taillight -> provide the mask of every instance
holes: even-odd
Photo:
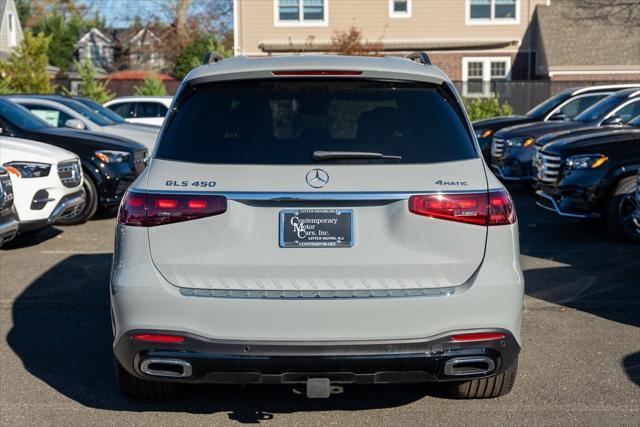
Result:
[[[118,216],[118,223],[131,226],[149,227],[185,221],[222,214],[227,210],[227,201],[224,196],[212,195],[194,195],[175,193],[159,193],[149,192],[145,193],[133,192],[127,192],[121,204]]]
[[[412,196],[409,200],[409,210],[413,213],[434,218],[485,226],[513,224],[516,220],[516,213],[511,199],[508,193],[502,189],[498,191],[475,193],[442,193]]]

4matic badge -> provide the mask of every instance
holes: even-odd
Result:
[[[468,181],[452,181],[439,180],[435,181],[436,186],[437,185],[446,186],[468,186]]]

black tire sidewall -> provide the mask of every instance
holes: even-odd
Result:
[[[640,243],[640,235],[630,233],[622,224],[619,216],[620,206],[624,198],[626,197],[635,190],[636,180],[636,176],[630,176],[622,179],[617,183],[614,190],[608,200],[606,206],[605,214],[607,225],[612,234],[618,239],[638,243]]]

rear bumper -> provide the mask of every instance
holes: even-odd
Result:
[[[276,342],[254,341],[218,341],[176,331],[136,330],[123,334],[113,350],[120,364],[132,374],[140,378],[190,383],[267,384],[301,383],[310,378],[327,378],[333,383],[398,383],[454,381],[491,376],[502,372],[516,361],[520,348],[513,335],[504,330],[481,331],[504,334],[502,339],[468,342],[453,342],[450,333],[427,339],[360,342]],[[185,342],[169,344],[135,341],[130,336],[139,333],[162,333],[184,336]]]

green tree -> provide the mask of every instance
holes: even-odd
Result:
[[[33,27],[33,31],[37,33],[41,32],[52,37],[47,53],[51,64],[65,71],[68,70],[73,60],[73,55],[80,30],[87,27],[82,19],[77,13],[73,13],[66,15],[60,12],[56,12],[42,17],[38,23]]]
[[[79,93],[80,96],[86,97],[92,99],[101,104],[106,102],[113,98],[116,95],[107,89],[108,81],[102,81],[97,78],[97,74],[95,69],[90,61],[86,60],[81,62],[75,61],[74,63],[80,75],[82,82]]]
[[[135,95],[140,96],[163,96],[167,95],[166,87],[163,82],[150,73],[145,79],[142,85],[135,87],[134,91]]]
[[[2,76],[3,86],[1,90],[9,92],[38,93],[52,93],[53,91],[47,71],[48,60],[47,51],[51,38],[41,33],[35,36],[30,32],[24,32],[24,38],[8,59],[7,63],[0,63],[0,73]]]
[[[511,115],[513,111],[511,106],[507,103],[500,104],[499,100],[497,96],[494,96],[486,98],[465,98],[464,100],[465,108],[470,120],[473,121],[493,117]]]
[[[192,69],[200,65],[205,54],[210,51],[219,51],[224,57],[228,57],[232,56],[232,52],[230,49],[226,49],[223,44],[218,41],[214,38],[210,36],[202,34],[197,34],[185,48],[181,50],[176,59],[173,71],[173,74],[176,78],[181,79]]]
[[[15,3],[16,8],[21,24],[22,28],[26,28],[29,19],[32,13],[30,3],[29,5],[30,0],[16,0]]]

